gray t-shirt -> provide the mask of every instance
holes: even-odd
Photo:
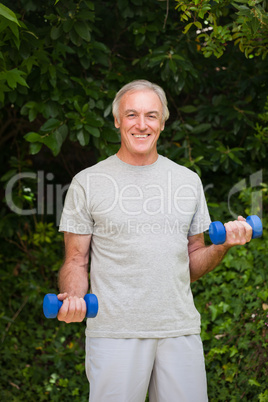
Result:
[[[188,237],[204,232],[209,228],[210,219],[201,182],[197,174],[186,168],[179,165],[160,155],[154,164],[143,166],[135,166],[124,163],[115,154],[105,160],[80,172],[74,177],[67,194],[59,230],[80,234],[92,234],[90,276],[91,290],[99,299],[99,311],[96,318],[87,320],[86,336],[93,337],[130,338],[160,338],[196,334],[200,333],[200,316],[194,305],[190,284],[188,245]]]

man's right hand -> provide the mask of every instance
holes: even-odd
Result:
[[[68,293],[62,293],[57,295],[58,299],[63,302],[62,306],[59,311],[57,317],[59,321],[63,321],[67,323],[78,322],[79,322],[83,321],[86,315],[86,313],[87,309],[85,300],[76,296],[69,296]]]

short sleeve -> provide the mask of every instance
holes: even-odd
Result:
[[[59,232],[68,232],[78,234],[92,234],[93,230],[94,222],[90,213],[88,204],[87,200],[87,196],[84,189],[78,181],[74,177],[67,192],[66,196],[63,211],[61,217],[59,228]]]
[[[210,226],[211,221],[204,192],[202,184],[200,179],[198,176],[197,189],[197,202],[196,211],[192,219],[190,227],[188,234],[188,236],[192,236],[197,234],[202,233],[209,229],[209,224]]]

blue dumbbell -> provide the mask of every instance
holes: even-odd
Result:
[[[226,231],[224,226],[221,222],[217,221],[210,223],[209,231],[209,235],[211,240],[213,244],[219,245],[224,243],[226,239]],[[262,236],[263,229],[261,220],[257,215],[247,216],[246,221],[252,228],[252,239],[257,238]]]
[[[56,294],[48,294],[44,297],[43,304],[43,311],[46,318],[56,318],[59,310],[62,306],[63,302],[59,300],[58,299]],[[95,294],[86,294],[84,298],[85,302],[86,302],[87,310],[86,317],[89,318],[95,318],[98,312],[98,300]]]

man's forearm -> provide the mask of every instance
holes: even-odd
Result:
[[[88,266],[83,262],[79,262],[74,259],[65,261],[65,262],[60,270],[58,280],[59,289],[61,293],[66,293],[70,296],[84,297],[88,290]]]
[[[229,248],[219,245],[214,245],[201,247],[191,253],[189,257],[190,261],[190,272],[191,282],[195,281],[207,273],[213,270],[217,266],[218,266],[227,252]]]
[[[252,235],[252,229],[251,227],[242,216],[239,216],[237,221],[232,221],[225,224],[226,236],[225,244],[219,245],[205,246],[204,239],[204,235],[201,233],[188,238],[189,244],[188,242],[189,260],[191,283],[211,271],[220,263],[227,252],[232,247],[245,244],[251,241]]]

